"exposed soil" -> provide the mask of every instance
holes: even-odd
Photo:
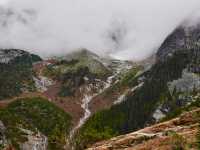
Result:
[[[122,93],[123,95],[123,92],[125,92],[127,88],[122,88],[119,90],[115,90],[108,94],[106,93],[109,89],[106,90],[101,94],[93,98],[94,99],[90,102],[90,106],[89,107],[92,113],[93,113],[97,112],[101,110],[110,108],[113,104],[119,97]]]
[[[11,98],[2,100],[0,102],[0,108],[4,108],[8,106],[9,104],[18,99],[27,98],[36,97],[40,97],[47,98],[43,95],[41,94],[43,93],[35,92],[26,92],[28,93],[24,93],[16,97]]]
[[[42,94],[49,99],[49,101],[53,102],[55,104],[59,107],[63,109],[64,111],[69,113],[72,117],[72,121],[74,125],[76,125],[81,117],[83,116],[84,112],[84,111],[81,107],[81,100],[82,96],[81,93],[76,92],[75,96],[67,97],[59,97],[58,94],[61,87],[61,83],[57,83],[47,88],[49,89]]]

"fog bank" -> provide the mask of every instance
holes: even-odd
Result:
[[[86,48],[101,55],[110,56],[121,59],[140,60],[154,53],[166,37],[169,34],[188,17],[193,23],[197,20],[192,18],[198,17],[200,6],[200,0],[50,0],[0,0],[0,34],[1,32],[0,45],[1,48],[13,48],[24,49],[38,54],[44,56],[48,56],[64,54],[71,52],[79,48]]]

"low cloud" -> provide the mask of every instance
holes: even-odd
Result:
[[[186,19],[190,18],[193,22],[197,19],[191,19],[198,16],[198,12],[200,4],[200,0],[116,0],[50,0],[0,0],[0,30],[1,34],[0,45],[1,48],[15,48],[24,49],[38,54],[44,56],[48,56],[65,54],[73,51],[79,48],[86,48],[101,55],[110,56],[121,59],[140,60],[145,58],[154,53],[166,37],[169,34]]]

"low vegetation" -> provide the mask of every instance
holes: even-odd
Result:
[[[63,59],[61,60],[57,63],[53,65],[47,66],[47,67],[43,72],[44,75],[53,78],[58,78],[64,74],[66,74],[72,72],[76,72],[82,68],[88,68],[90,73],[95,75],[99,78],[103,78],[109,74],[110,73],[108,69],[99,62],[97,60],[89,58],[84,58],[84,57],[80,59],[73,59],[69,61]]]
[[[134,83],[137,82],[136,78],[135,77],[140,70],[142,70],[142,67],[140,66],[137,66],[133,67],[133,68],[123,75],[122,75],[120,83],[123,87],[123,85],[126,86],[130,86],[131,87],[135,85]]]
[[[200,150],[200,126],[199,129],[197,136],[197,142],[198,150]]]
[[[84,58],[68,60],[62,59],[57,62],[57,63],[47,66],[43,71],[44,76],[46,76],[58,81],[61,82],[62,86],[60,90],[59,95],[60,97],[73,96],[78,88],[85,83],[85,78],[86,78],[91,82],[95,79],[105,79],[106,75],[107,77],[109,73],[109,70],[102,64],[96,60],[91,58],[86,57],[82,57]]]
[[[171,138],[169,142],[169,146],[170,145],[172,150],[185,150],[187,146],[187,144],[186,139],[182,136],[178,134],[174,133],[171,135]]]

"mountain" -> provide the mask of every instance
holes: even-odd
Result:
[[[75,71],[79,69],[80,68],[87,67],[90,72],[91,73],[100,78],[102,78],[110,73],[111,73],[107,67],[104,63],[105,62],[102,58],[91,52],[85,49],[81,49],[77,51],[66,55],[67,56],[59,57],[58,60],[64,65],[64,61],[67,62],[73,62],[75,63],[70,65],[72,66],[63,66],[65,67],[65,70],[62,70],[62,74],[64,72],[72,71]]]
[[[184,107],[188,105],[195,100],[200,100],[194,98],[199,97],[200,87],[200,67],[200,26],[187,28],[181,27],[177,28],[171,35],[169,35],[159,49],[156,55],[156,62],[150,69],[134,77],[129,83],[136,89],[125,96],[123,102],[112,106],[112,107],[98,112],[91,116],[88,120],[82,127],[76,135],[75,139],[78,149],[83,149],[98,141],[108,139],[115,136],[128,133],[142,128],[148,125],[153,124],[166,117],[169,119],[174,117],[174,115]]]
[[[7,148],[24,149],[26,150],[33,149],[38,145],[38,149],[63,149],[68,148],[74,145],[72,140],[79,129],[91,115],[100,110],[111,107],[112,105],[123,102],[123,98],[118,99],[118,97],[121,93],[128,94],[131,90],[131,86],[129,82],[143,67],[128,61],[113,60],[108,58],[103,58],[87,50],[83,49],[61,57],[54,57],[49,59],[43,60],[38,56],[21,50],[9,49],[11,50],[1,50],[1,55],[0,59],[2,68],[1,76],[3,85],[1,94],[3,95],[0,104],[0,120],[1,126],[0,131],[1,147]],[[9,85],[9,88],[4,88]],[[17,110],[16,114],[13,113]],[[55,113],[51,114],[50,111]],[[49,120],[45,118],[51,118]],[[59,120],[54,120],[56,118]]]
[[[91,147],[96,148],[107,143],[113,145],[113,140],[92,145],[97,142],[118,136],[115,140],[117,144],[120,141],[125,142],[126,137],[130,140],[130,135],[134,135],[133,138],[140,143],[145,139],[149,140],[149,134],[145,133],[139,131],[139,135],[135,131],[163,121],[170,120],[185,111],[195,111],[199,107],[200,79],[200,25],[193,27],[179,27],[172,33],[168,36],[159,49],[156,55],[138,63],[128,61],[124,61],[101,57],[85,49],[80,49],[74,52],[59,57],[57,56],[47,59],[42,59],[38,56],[22,50],[12,49],[0,50],[0,138],[0,149],[19,149],[26,150],[35,149],[39,150],[54,149],[83,149]],[[155,127],[153,125],[151,132],[150,140],[155,136],[157,140],[158,133],[154,131]],[[185,123],[172,126],[170,130],[176,131],[178,125],[185,126]],[[177,139],[183,139],[178,135],[185,132],[178,131],[175,135]],[[188,127],[192,126],[198,122],[190,121]],[[135,132],[126,136],[120,136],[119,135]],[[161,138],[165,132],[160,130]],[[114,143],[114,147],[121,149],[120,144],[118,148]],[[162,124],[157,124],[160,129]],[[168,126],[168,122],[163,124]]]
[[[1,48],[0,53],[0,100],[3,99],[9,98],[13,96],[16,96],[20,94],[24,91],[33,91],[35,87],[34,82],[32,78],[33,72],[33,63],[38,62],[36,61],[41,61],[41,58],[39,56],[20,50],[13,49],[7,50],[2,50]]]
[[[40,63],[35,67],[36,72],[39,72],[38,77],[42,78],[46,77],[51,80],[53,84],[48,87],[44,92],[44,95],[54,103],[65,110],[67,112],[71,114],[73,119],[73,123],[76,129],[83,124],[94,111],[102,109],[106,107],[110,107],[115,99],[105,102],[104,105],[97,104],[97,105],[90,104],[95,101],[101,102],[97,100],[97,96],[101,97],[106,90],[121,76],[128,70],[130,70],[135,64],[125,61],[111,60],[104,58],[102,58],[91,52],[84,49],[65,56],[48,60],[47,63],[44,61]]]

